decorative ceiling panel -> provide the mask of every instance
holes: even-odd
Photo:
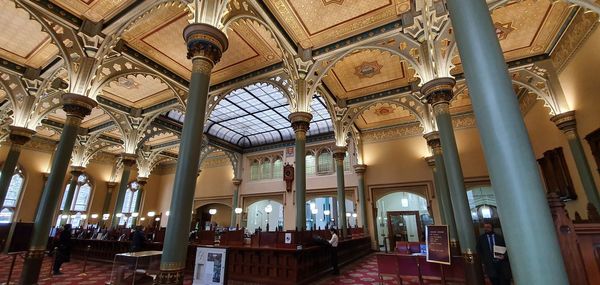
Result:
[[[266,0],[265,3],[291,37],[304,48],[317,48],[338,41],[342,39],[380,26],[398,19],[400,15],[410,10],[411,4],[410,0],[292,0]]]
[[[51,2],[81,18],[89,19],[93,22],[98,22],[109,19],[116,14],[135,1],[133,0],[51,0]]]
[[[40,23],[31,19],[27,11],[15,7],[14,2],[7,0],[0,0],[0,27],[2,27],[2,32],[0,32],[0,58],[7,59],[19,64],[37,68],[42,67],[58,54],[58,48],[52,43],[49,35],[42,31],[42,27]]]
[[[45,126],[38,126],[36,129],[36,136],[44,138],[55,141],[59,141],[60,137],[60,133],[53,129]]]
[[[415,80],[414,75],[414,70],[407,68],[406,63],[401,60],[399,56],[393,55],[388,52],[377,50],[365,50],[356,52],[344,58],[340,61],[331,69],[323,80],[324,82],[334,95],[339,98],[348,99],[359,97],[390,89],[408,85],[410,81]]]
[[[126,77],[120,77],[106,86],[102,91],[102,95],[108,98],[124,105],[136,108],[145,108],[167,100],[174,96],[172,90],[158,78],[150,76],[146,76],[139,74],[137,76],[129,75]]]
[[[102,109],[98,108],[93,108],[91,114],[85,117],[82,122],[81,127],[84,128],[91,128],[102,124],[107,122],[107,121],[111,120],[110,116],[103,111]]]
[[[187,53],[185,43],[182,36],[182,31],[188,23],[188,15],[181,7],[168,5],[161,8],[138,22],[123,35],[123,39],[129,43],[133,48],[185,78],[189,78],[191,74],[191,61],[186,58]],[[234,22],[228,30],[229,48],[224,54],[221,60],[214,68],[211,78],[211,83],[216,84],[271,65],[281,61],[281,52],[267,30],[258,24],[250,21]]]
[[[416,121],[416,117],[408,110],[399,105],[383,102],[385,103],[378,103],[371,106],[362,112],[355,121],[358,128],[362,130],[402,124]]]
[[[163,143],[170,142],[178,140],[178,137],[172,133],[162,133],[149,139],[148,140],[146,144],[151,146],[155,146]]]
[[[518,2],[514,2],[503,7],[493,10],[492,17],[504,56],[507,61],[510,61],[533,56],[545,53],[550,50],[555,39],[569,15],[570,9],[568,4],[564,2],[543,1],[533,0],[526,0]],[[460,60],[457,56],[453,61],[457,66],[452,73],[454,74],[462,72],[462,66],[460,66]]]

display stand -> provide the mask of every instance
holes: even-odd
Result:
[[[203,247],[197,247],[196,259],[194,269],[194,274],[193,285],[209,285],[226,284],[225,279],[227,250],[225,248]]]
[[[111,274],[111,278],[107,284],[114,285],[136,284],[140,285],[145,284],[152,284],[154,279],[160,270],[160,260],[162,255],[162,251],[142,251],[140,252],[132,252],[116,254],[114,258]]]

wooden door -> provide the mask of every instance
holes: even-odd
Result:
[[[397,241],[416,242],[420,242],[424,241],[424,237],[422,229],[422,224],[419,212],[417,211],[387,211],[387,218],[388,234],[391,250],[395,252],[395,246]]]

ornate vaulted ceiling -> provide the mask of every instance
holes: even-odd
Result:
[[[401,33],[415,44],[407,48],[417,61],[427,60],[419,47],[424,38],[422,32],[411,34],[408,28],[417,26],[424,12],[423,1],[399,0],[285,0],[244,1],[231,1],[226,19],[235,19],[224,26],[230,46],[214,69],[211,78],[211,97],[219,100],[210,101],[205,133],[238,150],[289,140],[293,137],[288,117],[290,103],[283,92],[293,90],[294,79],[283,71],[291,64],[306,62],[331,66],[322,72],[323,77],[318,96],[313,96],[312,107],[315,115],[309,135],[330,134],[335,127],[329,115],[339,115],[346,109],[356,108],[351,123],[360,130],[370,130],[395,126],[416,125],[426,111],[417,91],[422,77],[411,64],[413,59],[392,51],[393,47],[406,48],[393,36]],[[69,83],[59,46],[73,46],[69,40],[57,43],[48,32],[48,26],[56,33],[64,33],[63,27],[72,28],[84,46],[109,39],[112,32],[119,31],[115,52],[103,54],[108,63],[100,76],[115,76],[98,88],[97,95],[102,108],[96,108],[83,122],[82,127],[101,134],[116,144],[103,151],[116,154],[124,151],[119,142],[140,124],[144,125],[140,146],[146,150],[159,149],[167,156],[174,157],[178,154],[177,142],[183,116],[182,111],[191,70],[182,33],[191,15],[183,0],[32,0],[41,15],[50,15],[43,20],[47,28],[13,0],[0,0],[0,59],[2,66],[19,65],[21,75],[31,68],[40,72],[28,76],[51,78],[51,84]],[[505,57],[508,62],[551,53],[576,14],[576,8],[562,1],[522,0],[499,1],[487,0],[489,4],[497,2],[506,3],[490,13]],[[65,120],[65,112],[57,109],[46,114],[44,123],[37,128],[38,136],[58,141],[60,126]],[[471,102],[464,81],[458,80],[455,99],[451,103],[451,113],[459,115],[471,112]],[[35,93],[36,85],[28,80],[23,80],[23,89],[37,96],[50,96],[45,93]],[[455,51],[452,74],[462,79],[459,54]],[[445,36],[451,43],[453,35],[450,25]],[[9,95],[0,87],[0,103]],[[255,87],[269,80],[265,90]],[[118,73],[124,68],[131,69],[131,73]],[[12,82],[5,89],[16,90]],[[63,26],[51,24],[63,21]],[[235,17],[242,13],[249,17]],[[141,121],[152,117],[152,122]],[[123,124],[133,126],[128,130]]]
[[[410,10],[412,0],[363,0],[359,1],[345,0],[266,0],[265,3],[269,9],[273,13],[289,35],[303,48],[318,48],[336,42],[340,40],[394,21],[398,20],[400,15]]]

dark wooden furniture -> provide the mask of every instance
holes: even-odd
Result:
[[[577,199],[577,197],[571,177],[563,153],[562,146],[545,152],[543,157],[537,160],[541,168],[547,190],[547,192],[553,192],[557,193],[562,201],[567,201]]]
[[[459,256],[452,257],[451,265],[445,265],[427,262],[425,256],[419,256],[404,254],[399,254],[377,253],[378,269],[380,273],[380,281],[385,276],[390,276],[398,280],[402,284],[407,281],[411,281],[411,283],[425,284],[434,283],[444,284],[453,283],[465,284],[465,269],[463,257]]]
[[[600,128],[599,128],[585,136],[585,138],[590,146],[592,153],[596,163],[596,168],[599,173],[600,173]]]

